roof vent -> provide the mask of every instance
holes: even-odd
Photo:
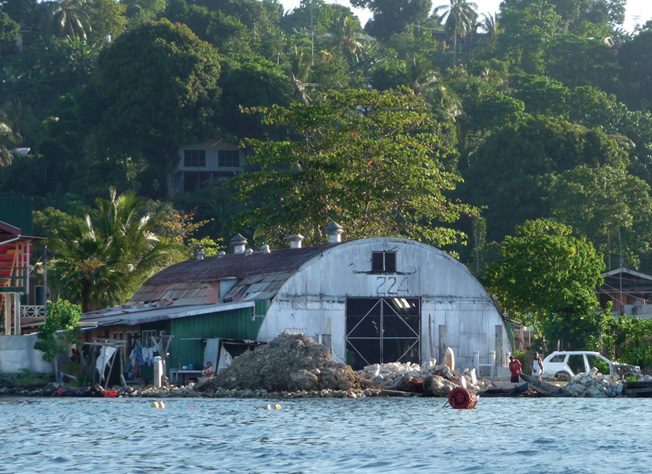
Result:
[[[246,245],[248,242],[246,238],[239,233],[233,237],[233,238],[230,243],[232,244],[234,254],[243,254],[245,250]]]
[[[202,250],[198,250],[196,253],[196,260],[199,261],[203,260],[205,255],[205,254]]]
[[[249,249],[246,249],[244,253],[245,255],[249,255],[253,254],[253,250],[251,248],[247,248]]]
[[[344,231],[342,226],[333,221],[326,227],[326,234],[328,235],[330,243],[341,243],[341,235]]]
[[[269,245],[265,244],[261,246],[261,252],[264,253],[271,253]]]
[[[226,252],[222,250],[219,250],[217,256],[218,258],[222,258],[226,256]]]
[[[290,243],[290,248],[295,249],[301,248],[302,246],[302,242],[304,239],[304,235],[303,237],[301,234],[291,235],[287,238]]]

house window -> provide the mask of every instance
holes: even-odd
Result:
[[[157,331],[155,330],[146,330],[142,331],[142,346],[145,347],[154,347],[155,343],[151,340],[152,337],[156,338],[157,336]]]
[[[206,150],[184,150],[184,167],[206,167]]]
[[[218,168],[240,168],[240,154],[239,150],[218,150]]]
[[[372,252],[372,273],[396,273],[396,252]]]

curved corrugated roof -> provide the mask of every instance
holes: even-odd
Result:
[[[291,248],[275,250],[269,253],[257,252],[249,255],[243,254],[231,254],[221,257],[207,257],[202,260],[191,259],[174,265],[163,270],[149,279],[143,286],[168,284],[182,282],[206,282],[217,281],[227,278],[236,278],[240,279],[255,275],[292,272],[298,270],[303,264],[324,251],[341,244],[336,243],[296,249]]]

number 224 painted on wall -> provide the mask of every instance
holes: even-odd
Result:
[[[379,296],[406,296],[410,294],[408,277],[382,276],[378,276],[376,279],[376,294]]]

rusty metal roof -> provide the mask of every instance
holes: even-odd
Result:
[[[221,257],[207,257],[202,260],[190,259],[171,266],[155,275],[147,281],[144,285],[152,285],[169,284],[181,282],[204,282],[217,281],[227,278],[242,278],[259,275],[293,272],[297,270],[305,263],[322,252],[339,244],[326,244],[324,245],[295,249],[281,249],[267,253],[259,252],[248,255],[242,254],[231,254]]]
[[[306,262],[340,243],[332,243],[323,245],[296,249],[280,249],[268,253],[260,252],[249,254],[231,254],[221,257],[207,257],[201,260],[190,259],[167,268],[150,278],[136,293],[129,302],[135,303],[168,300],[174,300],[175,304],[198,304],[205,303],[208,289],[210,283],[228,279],[239,280],[229,293],[224,301],[235,301],[265,299],[272,298],[285,281]]]

